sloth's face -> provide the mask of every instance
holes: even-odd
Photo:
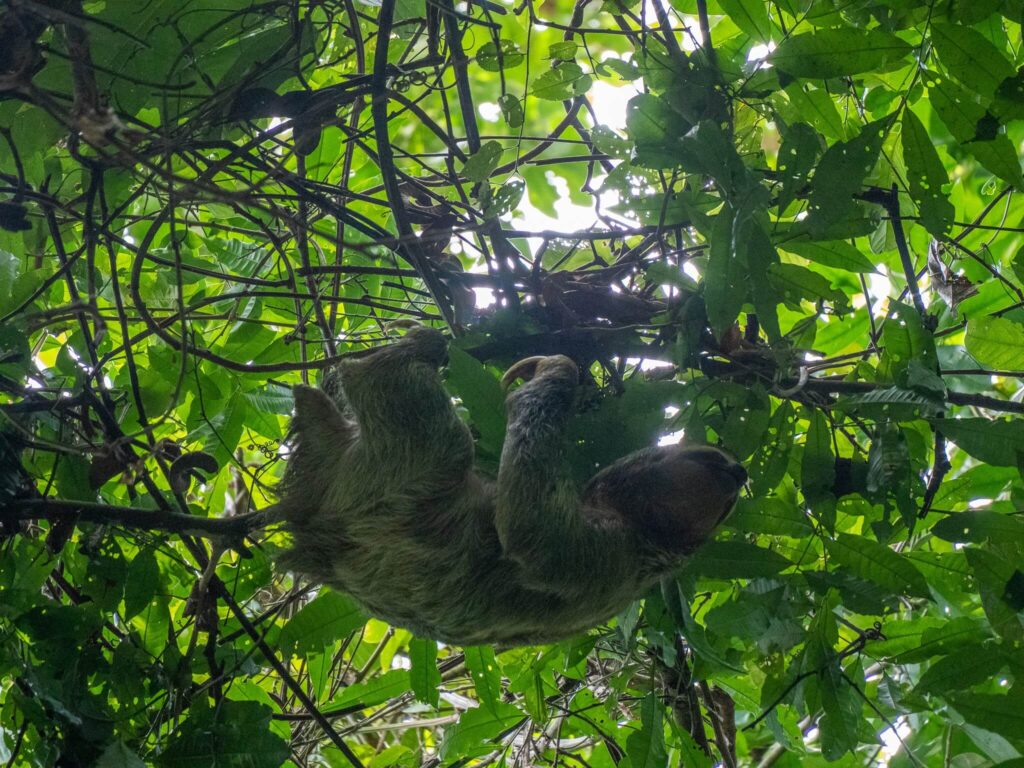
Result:
[[[692,533],[701,541],[709,537],[731,512],[742,488],[747,479],[747,472],[740,464],[718,449],[706,446],[684,447],[677,446],[675,451],[666,451],[663,461],[671,488],[666,498],[674,522],[679,529]]]
[[[674,445],[648,449],[626,457],[597,475],[585,493],[585,502],[607,513],[614,512],[654,548],[678,554],[688,554],[709,538],[715,529],[730,513],[747,478],[746,470],[728,455],[712,447]]]

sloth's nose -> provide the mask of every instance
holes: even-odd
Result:
[[[712,448],[695,450],[693,458],[709,468],[717,471],[733,479],[739,489],[748,479],[748,474],[742,465],[732,459],[722,452]]]
[[[727,467],[725,471],[736,480],[738,484],[742,486],[748,480],[748,474],[744,467],[738,463],[732,463]]]

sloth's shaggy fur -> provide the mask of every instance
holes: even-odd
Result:
[[[438,331],[416,327],[399,342],[360,360],[347,361],[331,372],[324,389],[295,388],[294,447],[281,489],[280,511],[295,541],[281,563],[353,595],[370,614],[424,636],[464,645],[494,642],[506,645],[552,641],[578,633],[621,611],[706,540],[731,509],[746,473],[736,463],[714,448],[666,446],[637,451],[598,473],[581,491],[564,477],[562,455],[563,434],[572,411],[578,369],[562,355],[542,359],[533,378],[507,397],[508,428],[496,482],[474,472],[474,445],[469,431],[459,418],[437,374],[447,355],[446,341]]]

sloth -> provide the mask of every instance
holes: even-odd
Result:
[[[732,508],[747,475],[742,467],[717,449],[704,446],[660,446],[633,452],[596,474],[582,489],[575,486],[565,471],[563,436],[572,413],[578,374],[576,363],[562,355],[530,359],[513,367],[529,380],[506,397],[508,426],[496,480],[474,470],[474,442],[442,384],[438,370],[447,360],[447,341],[439,331],[417,326],[398,342],[360,359],[345,361],[325,375],[324,389],[296,386],[291,451],[279,492],[277,512],[292,535],[292,547],[281,556],[280,565],[352,595],[369,614],[419,635],[458,645],[493,643],[506,646],[551,642],[581,633],[621,611],[674,569],[713,533]]]

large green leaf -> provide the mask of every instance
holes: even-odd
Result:
[[[894,35],[882,31],[846,28],[820,30],[791,36],[779,44],[769,58],[773,65],[792,76],[824,79],[858,74],[883,67],[904,57],[912,50],[910,45]]]
[[[439,701],[439,686],[441,682],[441,676],[437,666],[437,657],[438,653],[437,642],[429,638],[415,637],[409,642],[409,648],[411,689],[419,700],[436,707]]]
[[[965,719],[981,728],[994,732],[1013,740],[1019,741],[1024,731],[1024,696],[1019,689],[1002,695],[992,694],[956,693],[947,697],[952,705]]]
[[[857,273],[868,273],[876,271],[875,265],[854,246],[844,241],[814,241],[802,240],[789,240],[778,244],[781,249],[798,255],[812,262],[823,266],[835,268]]]
[[[999,542],[1015,541],[1024,543],[1024,521],[1013,516],[987,510],[972,510],[967,512],[953,513],[936,523],[931,530],[937,536],[947,541],[980,543],[988,539]]]
[[[827,231],[828,227],[846,218],[853,209],[853,196],[860,192],[864,180],[876,163],[880,154],[884,136],[891,121],[887,118],[864,126],[859,135],[847,141],[837,142],[828,148],[821,160],[810,184],[810,225],[812,230],[820,233]]]
[[[909,560],[884,545],[861,536],[841,533],[832,540],[827,542],[827,549],[832,558],[842,566],[850,569],[855,575],[884,587],[895,594],[905,594],[917,597],[925,597],[929,596],[928,586],[923,576]]]
[[[769,17],[767,5],[759,0],[719,0],[719,4],[728,16],[739,28],[756,39],[762,41],[768,41],[772,36],[774,29]]]
[[[301,654],[320,652],[335,642],[340,641],[365,622],[365,617],[352,599],[340,593],[325,589],[321,594],[298,611],[285,625],[281,632],[279,641],[283,651]]]
[[[705,302],[712,327],[720,337],[736,320],[745,298],[746,266],[732,246],[733,222],[733,209],[726,207],[714,219],[714,232],[709,250],[707,274],[704,279]]]
[[[933,421],[934,426],[959,447],[975,458],[994,465],[1019,467],[1024,459],[1024,421],[1018,418],[992,420],[983,418],[940,419]]]
[[[774,575],[792,565],[787,558],[773,551],[742,541],[710,541],[693,556],[687,566],[688,570],[710,578],[735,579],[749,579]]]
[[[1024,325],[1002,317],[984,317],[968,321],[965,339],[965,345],[968,351],[982,365],[999,370],[1019,371],[1024,369]]]
[[[289,756],[288,745],[270,729],[271,710],[267,705],[252,701],[237,701],[225,700],[215,707],[189,717],[157,758],[157,766],[196,768],[278,768]]]
[[[905,109],[902,119],[901,141],[911,195],[919,207],[924,225],[933,235],[940,236],[946,232],[954,216],[954,208],[943,193],[943,188],[949,181],[948,175],[935,149],[934,143],[921,122],[911,109]]]
[[[1000,84],[1015,74],[1014,66],[984,35],[969,26],[935,23],[932,27],[932,42],[941,62],[964,86],[986,98],[991,98]]]

